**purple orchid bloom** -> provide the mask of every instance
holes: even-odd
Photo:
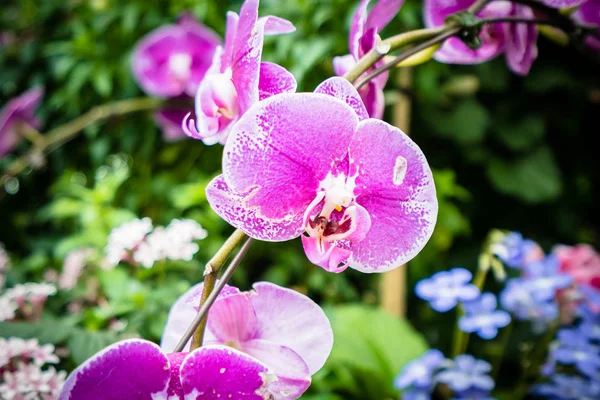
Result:
[[[36,130],[40,128],[41,122],[34,114],[42,99],[44,94],[44,89],[40,87],[36,87],[10,100],[0,112],[0,158],[11,152],[21,139],[22,135],[18,132],[21,126],[29,127]]]
[[[353,18],[349,39],[349,46],[350,54],[333,58],[333,64],[336,75],[342,76],[355,66],[359,59],[378,45],[380,41],[379,32],[397,15],[405,0],[379,0],[369,13],[367,10],[370,0],[361,0]],[[366,107],[369,116],[373,118],[382,119],[384,110],[384,100],[383,89],[387,82],[389,73],[385,72],[369,82],[358,91]],[[372,67],[367,73],[383,65],[385,61],[381,60]]]
[[[132,59],[132,66],[134,78],[145,92],[154,96],[169,98],[184,95],[193,96],[211,64],[213,56],[221,41],[217,34],[202,24],[189,14],[184,14],[176,24],[163,26],[151,32],[139,41],[133,52]]]
[[[587,35],[585,42],[589,47],[597,51],[600,51],[600,0],[586,0],[574,14],[575,19],[584,23],[599,26],[595,33]]]
[[[140,339],[130,339],[115,343],[95,355],[71,373],[57,400],[128,399],[151,400],[163,399],[176,400],[192,399],[211,400],[216,398],[263,400],[275,378],[269,368],[254,358],[228,346],[212,345],[199,348],[189,353],[176,353],[164,354],[156,344]]]
[[[400,375],[395,379],[394,386],[398,389],[405,389],[411,387],[421,390],[425,390],[428,394],[432,391],[434,382],[433,381],[433,377],[436,370],[441,367],[446,360],[442,352],[436,349],[432,349],[424,353],[421,357],[406,364]]]
[[[333,342],[333,335],[329,321],[319,306],[307,297],[297,292],[266,282],[253,284],[253,291],[241,292],[237,289],[228,286],[213,305],[209,313],[204,341],[205,345],[225,345],[247,354],[268,367],[276,375],[276,381],[270,383],[267,390],[278,399],[296,399],[307,389],[311,381],[311,376],[323,366],[330,353]],[[174,305],[170,312],[163,336],[161,346],[164,351],[172,350],[197,313],[202,284],[198,284],[185,293]]]
[[[549,301],[555,298],[557,290],[567,288],[572,284],[573,280],[572,276],[566,273],[559,273],[560,261],[555,255],[550,255],[543,259],[526,264],[525,271],[525,276],[530,282],[530,287],[532,295],[540,302]]]
[[[493,339],[498,334],[498,329],[507,326],[511,320],[510,314],[505,311],[497,309],[497,301],[495,296],[491,293],[483,293],[479,298],[463,304],[465,314],[458,320],[459,328],[464,332],[472,333],[474,332],[483,339]]]
[[[288,21],[272,16],[258,18],[259,0],[247,0],[243,3],[239,16],[233,12],[228,12],[225,45],[218,48],[212,63],[195,96],[195,107],[196,121],[186,118],[183,123],[183,128],[187,135],[193,138],[202,140],[207,145],[218,143],[225,144],[228,134],[235,123],[252,105],[265,98],[278,93],[295,92],[296,82],[293,76],[284,68],[272,63],[261,62],[264,35],[284,34],[295,31],[294,26]]]
[[[463,392],[469,390],[478,390],[488,392],[492,390],[495,385],[494,381],[489,375],[492,366],[487,362],[483,360],[476,359],[470,355],[464,354],[456,357],[451,365],[446,369],[438,373],[436,377],[437,381],[447,384],[454,392]]]
[[[520,75],[527,75],[533,62],[537,56],[537,28],[532,24],[495,23],[483,25],[480,35],[483,44],[477,49],[470,49],[459,37],[453,37],[445,41],[434,57],[437,61],[452,64],[477,64],[491,60],[504,51],[507,63],[511,70]],[[440,0],[425,0],[424,7],[424,16],[425,24],[428,28],[437,27],[444,25],[446,18],[456,13],[467,10],[476,0],[459,0],[451,2]],[[483,18],[511,17],[526,18],[533,18],[533,11],[528,7],[507,2],[492,2],[485,6],[476,16]]]
[[[448,271],[443,271],[436,273],[429,278],[419,281],[415,287],[415,292],[417,296],[424,300],[429,301],[432,308],[439,312],[445,312],[450,310],[456,306],[459,301],[470,301],[475,299],[480,296],[480,291],[474,284],[470,283],[472,276],[471,272],[462,268],[455,268]]]
[[[269,241],[285,241],[301,236],[305,252],[311,262],[331,272],[340,272],[349,267],[364,272],[383,272],[397,267],[411,259],[421,250],[433,232],[438,207],[432,175],[424,155],[415,143],[400,130],[380,120],[366,118],[366,110],[357,92],[351,84],[342,78],[334,77],[321,84],[314,93],[279,94],[262,101],[251,108],[234,127],[223,153],[223,175],[217,177],[207,186],[207,198],[212,207],[222,218],[254,238]]]
[[[542,3],[550,7],[555,8],[569,8],[577,6],[589,1],[590,0],[541,0]]]

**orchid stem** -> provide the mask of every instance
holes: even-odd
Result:
[[[199,307],[201,311],[205,305],[208,304],[207,312],[211,304],[207,301],[213,294],[219,273],[223,266],[234,251],[243,240],[247,238],[245,233],[238,229],[233,232],[233,233],[225,242],[217,252],[206,265],[204,275],[204,283],[201,295]],[[194,326],[191,346],[192,350],[202,345],[206,323],[205,315],[204,314]],[[217,290],[216,297],[222,288]],[[187,343],[188,337],[183,344]],[[240,249],[238,256],[242,253]]]
[[[201,344],[203,339],[204,331],[206,324],[206,317],[211,306],[216,300],[218,296],[229,280],[247,252],[254,239],[248,237],[242,246],[239,251],[224,272],[221,278],[202,304],[197,314],[173,351],[174,352],[181,352],[191,337],[196,337],[195,334],[201,331],[202,336],[198,338]],[[193,350],[201,346],[194,347],[193,342],[189,350]],[[201,324],[203,321],[203,327],[200,329]]]
[[[95,107],[79,117],[40,136],[34,144],[33,148],[23,156],[13,161],[6,169],[4,174],[0,179],[0,186],[4,185],[6,181],[24,171],[30,165],[32,160],[52,152],[57,148],[76,137],[82,130],[91,125],[113,117],[141,111],[152,110],[158,108],[164,101],[156,98],[143,97],[117,101]]]

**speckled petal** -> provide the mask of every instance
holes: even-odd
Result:
[[[335,97],[343,101],[351,107],[352,107],[358,116],[360,121],[369,117],[367,111],[359,94],[355,87],[345,79],[340,77],[333,77],[324,81],[315,89],[315,93],[321,93]]]
[[[320,181],[326,177],[334,164],[342,162],[346,156],[349,143],[354,133],[358,119],[353,109],[340,100],[327,95],[312,93],[280,94],[269,98],[253,106],[235,125],[225,146],[223,158],[223,175],[228,186],[236,193],[249,193],[245,202],[247,207],[256,207],[258,215],[276,222],[292,219],[299,214],[303,214],[305,208],[314,198]]]
[[[311,374],[316,373],[324,364],[330,354],[333,343],[333,334],[329,320],[321,308],[308,297],[291,289],[284,288],[268,282],[260,282],[253,284],[254,293],[249,296],[259,323],[259,330],[256,337],[263,340],[267,340],[280,345],[288,347],[298,354],[307,364]]]
[[[268,385],[275,379],[268,367],[252,357],[230,347],[215,345],[208,345],[200,348],[190,353],[185,359],[181,367],[181,380],[185,400],[213,400],[217,399],[248,400],[264,400]]]
[[[211,308],[207,323],[207,327],[212,333],[218,342],[225,343],[230,342],[235,343],[239,343],[247,341],[255,337],[258,329],[258,321],[253,306],[245,292],[233,295],[227,296],[216,301]]]
[[[361,122],[350,146],[351,167],[358,170],[356,194],[358,203],[366,209],[371,217],[371,227],[365,239],[352,245],[353,253],[349,263],[350,267],[363,272],[383,272],[397,267],[413,258],[425,245],[432,235],[437,217],[438,206],[432,174],[426,159],[419,147],[406,135],[398,129],[380,120],[370,119]]]
[[[292,93],[296,91],[297,84],[293,75],[284,68],[276,64],[268,62],[262,62],[260,67],[259,90],[259,101],[280,93]]]
[[[195,285],[183,294],[173,305],[170,310],[162,337],[161,342],[161,349],[165,352],[172,352],[175,347],[189,326],[198,311],[203,287],[202,282]],[[239,289],[232,286],[226,285],[217,298],[221,298],[239,293]],[[205,337],[206,341],[212,341],[215,339],[209,331]],[[184,350],[189,349],[189,344],[185,346]]]
[[[311,379],[311,375],[308,367],[304,360],[295,352],[289,348],[270,341],[256,339],[247,342],[242,345],[242,350],[253,357],[267,365],[277,376],[277,380],[269,385],[268,391],[277,399],[286,400],[299,398],[306,390],[310,385]]]
[[[225,182],[223,175],[219,175],[210,182],[206,188],[206,197],[213,210],[229,223],[235,227],[240,229],[250,236],[259,240],[272,241],[283,241],[292,239],[300,236],[304,229],[302,222],[303,214],[297,214],[288,219],[274,222],[260,215],[257,211],[258,207],[249,207],[245,205],[245,193],[237,194],[232,192]]]
[[[95,355],[70,374],[62,391],[59,396],[59,400],[115,400],[128,399],[149,400],[166,399],[171,373],[169,361],[167,357],[156,344],[140,339],[131,339],[115,343]]]

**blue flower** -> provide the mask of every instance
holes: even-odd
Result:
[[[496,400],[493,398],[489,397],[489,392],[480,390],[471,389],[466,391],[462,392],[455,393],[454,397],[452,397],[452,400]]]
[[[533,282],[522,278],[514,278],[507,281],[506,287],[500,294],[500,303],[504,309],[508,311],[519,320],[532,320],[534,332],[538,333],[545,330],[551,322],[557,319],[559,315],[559,309],[556,300],[546,301],[541,301],[533,294],[535,290]]]
[[[458,321],[459,327],[462,331],[470,333],[476,332],[481,338],[488,339],[493,339],[497,334],[499,328],[504,327],[510,323],[511,319],[510,314],[505,311],[497,309],[497,301],[495,296],[491,293],[484,293],[477,299],[463,304],[465,314]]]
[[[538,385],[534,388],[534,393],[544,396],[545,399],[556,400],[597,400],[600,396],[600,383],[585,379],[579,376],[573,376],[562,374],[555,374],[551,382]]]
[[[402,371],[397,377],[394,384],[397,389],[404,389],[412,386],[421,389],[427,389],[430,393],[433,388],[433,377],[434,373],[444,362],[446,360],[442,352],[436,349],[426,351],[420,358],[411,361],[406,365]]]
[[[405,391],[402,395],[402,400],[431,400],[431,390],[419,389],[410,389],[412,390]]]
[[[587,336],[580,329],[562,329],[557,333],[558,345],[552,351],[551,356],[555,361],[561,364],[575,365],[578,370],[589,377],[600,378],[600,346],[590,343]]]
[[[572,283],[572,277],[568,274],[559,272],[560,261],[555,255],[550,255],[543,259],[531,262],[525,267],[526,279],[530,281],[530,289],[533,296],[540,301],[549,301],[555,298],[557,290],[569,287]]]
[[[459,301],[467,301],[475,299],[479,296],[479,289],[474,285],[470,283],[472,275],[468,270],[461,268],[455,268],[448,271],[439,272],[426,279],[419,281],[415,287],[415,291],[418,297],[430,302],[432,308],[439,312],[445,312],[455,307]]]
[[[446,369],[438,373],[436,377],[437,381],[447,384],[455,393],[464,392],[468,390],[479,390],[487,393],[491,391],[495,385],[493,379],[488,375],[491,370],[491,365],[485,361],[476,359],[470,355],[460,355],[455,358],[453,363]]]
[[[539,247],[534,241],[528,239],[524,239],[522,235],[518,232],[509,232],[499,241],[491,245],[491,252],[495,255],[506,265],[516,269],[524,267],[528,260],[529,256],[533,253],[538,251]]]

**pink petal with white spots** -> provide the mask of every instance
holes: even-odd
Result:
[[[301,235],[304,230],[302,222],[302,214],[297,214],[288,219],[274,222],[269,219],[262,216],[258,212],[258,207],[250,207],[246,205],[245,198],[249,193],[236,194],[226,185],[223,175],[219,175],[212,180],[207,186],[206,191],[206,196],[209,203],[215,212],[221,216],[225,221],[254,238],[267,241],[283,241],[292,239]]]
[[[296,91],[297,84],[293,75],[284,68],[276,64],[268,62],[262,62],[260,66],[259,91],[259,101],[280,93],[292,93]]]
[[[216,301],[210,309],[210,315],[207,322],[207,327],[212,333],[217,341],[221,343],[231,343],[238,344],[249,340],[255,337],[258,329],[258,321],[252,304],[245,293],[240,293],[225,297]]]
[[[252,357],[230,347],[213,345],[209,345],[200,348],[190,353],[185,359],[181,367],[181,381],[185,400],[213,400],[217,399],[248,400],[266,400],[267,387],[274,378],[268,367]]]
[[[308,367],[304,360],[295,352],[289,348],[269,341],[258,339],[254,339],[243,344],[242,350],[246,353],[267,365],[273,373],[277,374],[277,380],[269,385],[268,391],[273,395],[275,399],[297,399],[310,387],[311,375]]]
[[[413,258],[425,245],[433,232],[437,216],[438,206],[432,174],[424,155],[418,146],[400,130],[382,121],[370,119],[361,122],[350,146],[351,165],[353,169],[358,171],[355,193],[357,197],[356,201],[367,210],[371,218],[371,226],[364,240],[352,244],[352,256],[350,260],[350,267],[363,272],[383,272],[397,267]]]
[[[329,320],[321,308],[307,296],[290,289],[285,288],[266,282],[259,282],[252,285],[255,292],[250,294],[250,300],[254,307],[259,326],[256,338],[267,340],[280,345],[288,347],[298,354],[308,366],[310,374],[316,373],[324,364],[330,354],[333,343],[333,334]]]
[[[369,117],[367,111],[359,94],[355,87],[345,79],[340,77],[333,77],[324,81],[315,89],[315,93],[321,93],[335,97],[343,101],[355,110],[359,120],[363,120]]]
[[[245,200],[246,207],[257,207],[257,215],[277,222],[296,218],[314,198],[320,181],[324,179],[335,164],[341,163],[346,156],[349,143],[354,133],[358,119],[354,110],[342,101],[330,96],[312,93],[282,94],[271,97],[253,106],[236,124],[224,149],[223,162],[223,174],[229,187],[236,193],[249,193]]]
[[[198,311],[203,288],[202,282],[195,285],[183,294],[173,305],[170,310],[162,337],[161,342],[161,349],[165,352],[169,352],[173,351],[175,347],[185,332],[196,315]],[[217,298],[221,298],[239,293],[239,289],[232,286],[226,285]],[[205,339],[213,341],[214,339],[208,331]],[[189,350],[189,344],[187,344],[183,350]]]
[[[136,399],[143,400],[166,399],[169,383],[171,379],[171,371],[169,361],[166,355],[162,353],[159,347],[153,343],[140,339],[130,339],[113,344],[95,355],[70,374],[62,391],[59,396],[59,400],[107,400]]]

